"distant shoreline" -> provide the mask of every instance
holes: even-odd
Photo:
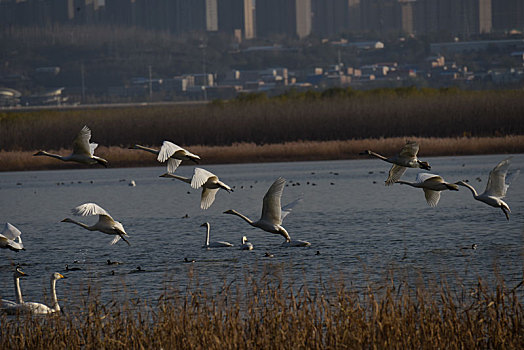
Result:
[[[398,152],[407,139],[420,142],[419,158],[441,156],[451,156],[493,154],[511,154],[524,153],[524,134],[515,136],[493,137],[428,138],[403,137],[372,139],[333,141],[306,141],[259,145],[252,143],[241,143],[228,146],[184,146],[194,153],[198,154],[203,158],[199,165],[217,164],[279,162],[333,160],[354,159],[367,159],[367,156],[359,156],[358,153],[366,149],[371,149],[379,153],[389,156]],[[14,171],[76,169],[89,168],[84,165],[64,162],[46,157],[33,157],[35,151],[0,151],[0,172]],[[95,154],[108,160],[111,168],[160,166],[153,154],[139,150],[134,150],[122,147],[107,147],[99,146]],[[71,149],[48,150],[63,155],[69,155]],[[147,145],[153,148],[160,148],[160,145]]]

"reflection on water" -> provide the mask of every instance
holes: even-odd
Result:
[[[511,220],[507,222],[502,211],[474,200],[467,189],[443,193],[438,208],[426,206],[422,190],[400,185],[389,187],[383,185],[389,166],[378,159],[361,160],[205,166],[236,190],[232,194],[219,190],[215,203],[207,211],[199,210],[200,192],[179,181],[158,177],[165,172],[164,167],[123,169],[92,168],[79,170],[0,173],[0,224],[9,221],[21,230],[26,250],[18,253],[2,250],[0,293],[2,297],[14,300],[11,264],[20,263],[29,276],[21,282],[25,300],[41,302],[48,291],[48,276],[56,270],[70,277],[57,283],[59,298],[66,299],[87,293],[87,286],[98,288],[102,298],[109,299],[115,296],[137,296],[153,300],[170,288],[184,290],[193,275],[217,291],[226,283],[237,284],[241,288],[246,277],[253,274],[273,274],[289,281],[314,283],[319,280],[341,279],[359,290],[370,283],[381,282],[392,274],[399,278],[430,281],[444,279],[472,284],[480,277],[489,281],[499,277],[510,287],[520,283],[523,275],[524,177],[518,177],[510,187],[506,200],[512,209]],[[283,222],[292,238],[312,242],[309,248],[285,248],[280,246],[283,238],[251,227],[239,218],[222,213],[228,209],[235,209],[256,220],[260,215],[262,199],[269,186],[279,175],[289,180],[283,195],[283,205],[303,196],[303,200]],[[449,183],[467,178],[480,193],[484,190],[489,172],[505,155],[431,158],[432,172],[442,175]],[[59,222],[70,215],[71,208],[86,202],[96,202],[123,224],[130,237],[131,247],[122,242],[111,247],[112,236],[85,230],[75,225]],[[211,223],[211,240],[223,240],[236,244],[233,248],[202,249],[205,239],[205,228],[199,226],[206,221]],[[254,251],[242,251],[238,249],[244,234],[254,245]],[[515,155],[510,170],[524,169],[524,155]],[[179,175],[190,177],[193,171],[191,165],[177,169]],[[418,171],[410,168],[402,178],[413,182]],[[93,225],[97,217],[81,217],[80,221]],[[82,270],[65,271],[66,264]],[[107,260],[118,261],[123,264],[108,264]],[[477,250],[467,248],[476,243]],[[127,185],[135,180],[136,187]],[[269,251],[274,257],[265,257]]]

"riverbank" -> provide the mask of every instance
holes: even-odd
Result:
[[[363,150],[370,149],[387,156],[392,155],[398,152],[407,139],[419,141],[420,145],[419,158],[439,156],[449,156],[491,154],[505,154],[524,153],[524,134],[515,136],[491,137],[431,138],[405,138],[401,137],[391,138],[333,141],[306,141],[259,145],[252,143],[240,143],[229,146],[186,146],[190,150],[202,157],[201,165],[214,164],[277,162],[332,160],[367,158],[357,154]],[[16,171],[85,168],[85,165],[62,162],[52,158],[44,157],[32,157],[37,150],[31,151],[0,151],[0,171]],[[126,167],[159,166],[153,154],[139,150],[113,146],[109,147],[100,146],[96,151],[96,155],[108,160],[110,167]],[[47,150],[62,155],[68,155],[72,149]],[[148,145],[153,148],[159,149],[161,145]]]

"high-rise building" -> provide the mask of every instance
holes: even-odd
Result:
[[[414,22],[415,32],[422,34],[426,34],[440,32],[447,32],[451,34],[467,38],[473,35],[484,33],[488,33],[492,31],[492,0],[418,0],[414,7]]]
[[[508,32],[512,30],[524,31],[524,1],[520,0],[496,0],[492,2],[492,7],[493,31]]]
[[[252,39],[255,35],[254,30],[253,13],[254,9],[252,0],[218,0],[218,30],[233,34],[236,30],[240,30],[243,38],[248,39]]]
[[[360,4],[361,8],[361,31],[377,32],[380,36],[389,33],[402,33],[401,10],[398,0],[361,0]]]
[[[260,37],[277,34],[281,34],[293,36],[297,36],[301,38],[308,36],[311,32],[311,15],[311,0],[260,0],[256,2],[256,26],[257,36]]]

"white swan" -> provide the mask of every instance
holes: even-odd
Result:
[[[17,312],[21,312],[35,314],[48,314],[58,312],[60,311],[60,307],[57,299],[56,290],[56,281],[60,279],[68,278],[57,272],[51,274],[50,281],[51,299],[52,303],[50,307],[44,304],[35,302],[25,302],[21,303],[16,306]]]
[[[206,231],[206,238],[205,243],[202,248],[214,248],[227,247],[231,247],[234,245],[230,243],[223,241],[218,241],[210,242],[210,226],[209,222],[206,222],[201,225],[201,227],[205,226],[207,228]]]
[[[140,149],[157,155],[157,160],[162,163],[167,161],[167,171],[172,174],[178,167],[183,160],[190,160],[198,164],[198,162],[201,158],[197,155],[192,153],[185,149],[173,143],[168,141],[164,141],[162,146],[160,150],[158,150],[136,144],[131,147],[133,149]]]
[[[248,241],[246,236],[243,236],[242,239],[242,243],[240,247],[241,250],[253,250],[254,248],[253,244]]]
[[[9,249],[17,252],[20,250],[25,250],[21,238],[21,232],[13,225],[9,223],[6,223],[3,230],[0,235],[0,248]]]
[[[190,184],[192,188],[198,189],[198,188],[202,187],[201,201],[200,205],[201,209],[207,209],[211,206],[215,199],[216,194],[218,190],[222,188],[228,192],[234,192],[228,185],[221,181],[220,181],[218,177],[212,173],[204,169],[200,168],[194,168],[194,174],[192,178],[188,178],[170,173],[166,173],[159,176],[162,177],[174,178],[179,180]]]
[[[18,305],[23,304],[23,299],[21,291],[19,279],[28,275],[21,271],[19,267],[17,267],[14,272],[13,275],[14,284],[16,296],[16,302],[11,301],[2,299],[0,305],[0,310],[8,314],[15,314],[19,311]]]
[[[473,195],[474,199],[485,203],[493,207],[500,208],[504,213],[508,221],[511,211],[507,203],[502,200],[505,196],[510,183],[519,173],[519,170],[506,179],[507,172],[510,164],[511,156],[497,164],[494,169],[490,172],[489,177],[485,191],[482,194],[478,195],[474,187],[462,181],[456,182],[457,185],[465,186],[470,189]]]
[[[94,155],[94,152],[98,145],[99,144],[93,143],[89,143],[91,136],[91,130],[86,126],[84,126],[76,137],[73,142],[73,149],[72,153],[68,156],[62,156],[55,154],[49,153],[45,151],[40,151],[34,154],[34,156],[47,156],[55,158],[66,162],[70,161],[90,165],[96,164],[100,164],[107,168],[108,164],[108,161],[100,157]]]
[[[424,192],[426,200],[429,206],[436,207],[440,199],[440,192],[444,190],[449,190],[458,191],[458,185],[450,183],[445,182],[441,176],[427,173],[419,173],[417,176],[416,181],[413,183],[400,180],[395,182],[402,184],[405,184],[417,188],[422,188]]]
[[[408,168],[421,168],[429,171],[431,168],[428,162],[417,160],[417,154],[419,150],[419,144],[414,141],[407,141],[401,150],[399,154],[393,156],[388,158],[369,150],[359,153],[364,156],[365,154],[373,156],[393,164],[389,172],[388,179],[384,182],[387,186],[391,185],[398,181]]]
[[[69,218],[63,219],[62,222],[67,222],[76,224],[90,231],[98,231],[115,236],[111,243],[112,245],[116,243],[122,238],[129,246],[130,244],[125,237],[128,237],[123,226],[120,222],[114,220],[109,214],[109,213],[95,203],[86,203],[72,209],[73,214],[83,216],[99,215],[99,220],[95,225],[89,226],[85,224]]]
[[[270,187],[264,197],[261,218],[257,221],[253,221],[244,215],[236,211],[231,209],[224,212],[226,214],[230,214],[238,216],[254,227],[256,227],[268,232],[282,235],[288,244],[292,242],[291,238],[286,230],[282,225],[282,219],[291,211],[291,207],[300,201],[300,199],[286,206],[284,212],[281,207],[281,198],[286,180],[281,177],[279,177]]]

